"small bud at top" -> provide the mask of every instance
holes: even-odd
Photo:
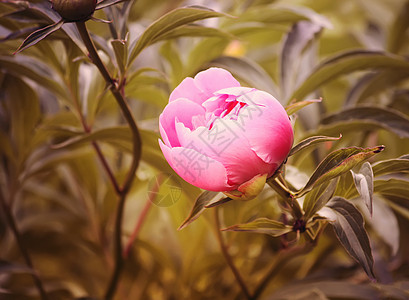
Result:
[[[92,15],[96,8],[97,0],[52,0],[53,9],[60,14],[63,19],[70,22],[81,21],[88,19]]]

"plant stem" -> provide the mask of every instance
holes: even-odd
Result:
[[[25,247],[19,230],[13,216],[10,205],[6,201],[1,192],[0,193],[0,203],[3,211],[15,238],[18,247],[24,259],[26,264],[32,271],[32,277],[35,285],[39,293],[42,300],[48,300],[48,298],[39,275],[36,272],[33,265],[32,260],[28,251]]]
[[[276,177],[267,180],[267,184],[275,190],[285,201],[292,209],[294,216],[298,219],[302,218],[303,214],[303,213],[299,204],[296,200],[294,193],[293,193]]]
[[[115,264],[113,273],[105,295],[105,300],[109,300],[113,298],[120,278],[124,263],[124,259],[122,255],[122,223],[126,197],[132,185],[136,170],[138,168],[141,155],[141,137],[136,122],[128,105],[121,91],[121,86],[118,85],[117,81],[112,78],[103,62],[100,58],[93,42],[86,27],[85,22],[76,22],[77,28],[86,47],[89,52],[89,56],[91,60],[99,70],[101,74],[109,86],[110,90],[117,102],[132,132],[133,145],[132,162],[122,187],[117,190],[119,198],[116,215],[114,233],[114,246]]]
[[[248,300],[251,300],[252,298],[248,289],[241,275],[235,265],[229,253],[228,252],[227,246],[226,246],[223,238],[222,233],[220,230],[220,221],[218,207],[215,207],[214,212],[215,221],[216,229],[216,233],[219,245],[223,255],[227,263],[234,275],[242,291],[245,295]]]
[[[298,256],[308,252],[312,247],[311,243],[300,246],[294,247],[289,249],[285,249],[281,250],[275,258],[273,265],[264,277],[256,288],[252,297],[252,300],[255,300],[259,298],[264,290],[268,284],[281,269],[287,263],[292,259]]]

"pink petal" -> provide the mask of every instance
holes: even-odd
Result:
[[[214,191],[227,191],[232,190],[236,187],[233,187],[227,183],[227,176],[225,167],[221,163],[194,150],[182,147],[171,148],[167,146],[160,140],[159,141],[160,147],[166,159],[170,165],[176,172],[182,178],[189,183],[203,189]]]
[[[280,165],[286,158],[293,144],[293,131],[291,123],[285,110],[279,102],[273,97],[266,93],[257,91],[249,99],[254,102],[266,106],[251,105],[242,109],[239,114],[238,121],[245,129],[244,133],[252,149],[261,159],[267,163],[273,163]]]
[[[175,128],[175,124],[176,120],[183,123],[187,128],[193,129],[192,118],[194,116],[200,115],[204,115],[205,111],[203,107],[196,103],[188,100],[181,98],[171,102],[167,105],[162,113],[159,118],[160,127],[159,127],[161,135],[166,144],[171,147],[176,147],[180,146],[176,133]]]
[[[213,67],[199,73],[194,78],[196,86],[206,94],[210,96],[216,92],[222,89],[236,87],[240,87],[240,83],[233,77],[231,73],[224,69],[218,68]]]
[[[223,164],[227,170],[228,178],[228,183],[236,187],[241,184],[249,180],[259,174],[267,174],[271,175],[273,171],[277,168],[277,165],[269,165],[257,156],[251,148],[244,134],[243,128],[235,121],[231,120],[224,120],[218,119],[214,124],[210,131],[205,127],[200,127],[188,134],[186,130],[182,124],[176,124],[176,129],[181,146],[195,149],[199,152],[204,154]]]
[[[209,96],[196,86],[195,81],[192,77],[187,77],[174,89],[170,96],[169,101],[170,102],[174,101],[178,99],[183,98],[188,99],[199,104],[202,104]]]

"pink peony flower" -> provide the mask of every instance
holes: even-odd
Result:
[[[200,188],[213,191],[221,191],[236,199],[246,199],[253,198],[260,192],[264,185],[267,177],[271,176],[287,157],[293,143],[293,132],[291,124],[284,108],[271,94],[252,88],[241,87],[238,81],[226,70],[219,68],[211,68],[197,74],[194,79],[189,77],[183,80],[170,95],[169,103],[165,108],[159,119],[160,131],[163,141],[159,140],[160,146],[166,159],[174,170],[186,181]]]

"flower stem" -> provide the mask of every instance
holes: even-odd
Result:
[[[223,238],[222,233],[220,230],[220,219],[219,214],[218,207],[215,207],[214,212],[215,221],[216,229],[216,233],[219,245],[223,255],[227,263],[234,275],[242,291],[245,295],[248,300],[249,300],[253,299],[246,285],[244,280],[235,265],[229,253],[226,245]]]
[[[264,290],[268,284],[274,277],[282,268],[286,264],[292,259],[298,256],[306,253],[312,248],[312,244],[310,243],[304,245],[291,248],[282,249],[275,257],[273,265],[271,266],[269,270],[256,288],[252,297],[252,300],[255,300],[259,298]]]
[[[284,200],[291,208],[294,215],[297,219],[298,219],[302,218],[303,214],[302,210],[299,204],[296,200],[294,193],[289,190],[277,177],[275,177],[267,180],[267,184],[275,190]]]
[[[105,300],[109,300],[113,298],[120,278],[124,263],[124,259],[122,255],[123,250],[122,241],[122,223],[126,198],[127,195],[132,185],[136,170],[138,168],[141,155],[141,137],[136,122],[128,105],[121,91],[122,89],[115,79],[112,78],[100,57],[91,38],[84,22],[76,22],[76,26],[87,49],[91,60],[94,63],[109,86],[110,90],[117,102],[130,128],[132,135],[133,148],[131,165],[122,186],[117,191],[119,198],[117,207],[114,231],[114,246],[115,264],[113,273],[105,295]]]
[[[36,272],[33,265],[31,257],[28,251],[25,247],[22,239],[21,234],[18,228],[11,210],[11,208],[4,198],[2,193],[0,191],[0,203],[3,211],[15,238],[18,247],[24,259],[26,264],[29,268],[33,270],[32,275],[33,280],[42,300],[48,300],[48,298],[39,275]]]

